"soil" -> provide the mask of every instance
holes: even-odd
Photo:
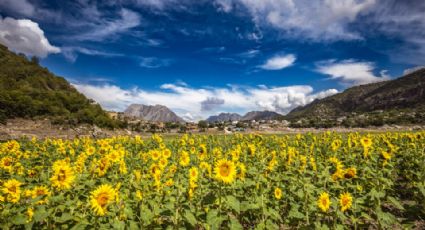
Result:
[[[136,135],[145,136],[150,136],[152,133],[140,133],[124,129],[114,130],[102,129],[96,126],[82,125],[75,127],[64,126],[51,124],[51,123],[48,119],[42,120],[16,119],[11,119],[5,124],[0,124],[0,141],[5,140],[35,137],[39,139],[50,138],[73,139],[73,138],[84,137],[100,138],[116,136],[132,136]],[[402,131],[425,130],[425,126],[381,126],[383,127],[361,128],[350,128],[338,127],[327,129],[304,128],[300,129],[282,128],[259,131],[255,130],[247,130],[243,133],[279,134],[288,134],[305,133],[310,132],[314,133],[330,131],[341,132],[383,132]],[[225,134],[222,132],[210,129],[212,130],[200,133],[202,134]],[[163,133],[164,136],[174,136],[179,134],[175,132],[168,133]],[[199,133],[196,130],[194,133]]]

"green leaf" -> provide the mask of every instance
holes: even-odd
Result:
[[[293,205],[288,214],[288,218],[303,219],[304,219],[304,215],[300,212],[298,210],[299,206],[297,205]]]
[[[266,223],[266,229],[274,230],[275,229],[279,229],[279,226],[272,222],[271,220],[267,220]]]
[[[404,210],[404,207],[400,204],[398,200],[393,197],[389,196],[388,199],[396,208],[400,210]]]
[[[57,219],[57,222],[62,223],[63,223],[72,219],[73,219],[73,216],[71,214],[67,213],[63,213],[62,216]]]
[[[83,230],[89,225],[85,223],[80,223],[82,222],[78,223],[71,228],[71,230]]]
[[[125,229],[125,223],[123,221],[115,220],[114,221],[112,225],[114,230],[115,229]]]
[[[319,222],[315,222],[315,229],[318,230],[329,230],[329,227],[327,225],[323,225]]]
[[[144,224],[149,225],[151,222],[153,218],[153,214],[150,210],[150,209],[145,206],[142,206],[140,210],[140,216]]]
[[[33,217],[36,222],[39,222],[45,220],[49,215],[49,214],[46,210],[44,206],[42,206],[38,208],[34,211],[34,215]]]
[[[230,195],[226,197],[226,199],[228,203],[228,204],[233,210],[239,214],[240,212],[241,207],[239,206],[241,206],[239,200],[235,197]]]
[[[15,216],[12,219],[12,223],[16,225],[19,225],[26,224],[27,219],[25,215],[21,214],[19,214]]]
[[[133,221],[130,221],[129,224],[129,229],[131,230],[135,230],[142,229],[138,226],[137,222]]]
[[[296,194],[298,194],[296,195],[300,198],[304,198],[304,191],[301,189],[299,189]]]
[[[192,213],[193,212],[187,211],[185,213],[185,217],[188,222],[193,226],[196,226],[197,222],[197,221],[195,217]]]
[[[266,228],[264,227],[266,227],[264,222],[262,222],[258,224],[255,228],[257,230],[262,230]]]
[[[425,197],[425,186],[423,184],[419,184],[418,187],[419,190],[424,197]]]
[[[243,228],[243,227],[236,218],[231,218],[230,223],[230,229],[235,230],[242,230]]]

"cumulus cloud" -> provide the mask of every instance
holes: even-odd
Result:
[[[315,92],[311,86],[307,86],[269,87],[265,86],[259,87],[234,87],[212,88],[193,88],[186,85],[178,84],[163,84],[159,90],[151,91],[136,88],[130,89],[124,89],[114,85],[103,85],[73,84],[77,89],[88,97],[93,99],[98,102],[106,109],[110,110],[123,111],[130,103],[138,103],[151,105],[160,104],[164,105],[170,108],[179,115],[188,119],[197,120],[204,119],[211,115],[225,111],[243,113],[254,110],[266,110],[275,111],[281,113],[286,113],[298,106],[307,104],[318,98],[322,98],[339,92],[334,89],[319,92]],[[214,104],[214,106],[205,109],[206,101],[208,105]]]
[[[10,49],[16,52],[22,53],[33,56],[44,57],[51,53],[60,53],[60,48],[51,45],[41,29],[38,24],[30,20],[24,19],[19,19],[19,20],[8,17],[4,18],[0,18],[0,43],[4,44]]]
[[[259,67],[266,70],[278,70],[283,69],[289,67],[293,65],[296,59],[295,55],[291,54],[286,54],[288,55],[278,55],[271,58],[267,60],[264,64]]]
[[[381,76],[377,76],[372,72],[375,68],[374,64],[370,62],[358,62],[354,60],[345,60],[338,62],[335,60],[330,60],[317,63],[317,71],[323,74],[329,75],[333,79],[335,79],[348,86],[365,84],[387,80],[389,80],[390,76],[386,75],[386,71],[381,71]]]

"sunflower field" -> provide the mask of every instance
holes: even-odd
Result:
[[[106,139],[95,139],[85,138],[70,140],[53,139],[39,140],[16,140],[0,143],[0,229],[203,229],[289,229],[296,228],[319,229],[407,229],[425,227],[425,131],[420,132],[364,133],[336,133],[328,132],[317,134],[280,135],[237,134],[228,136],[188,135],[164,139],[157,134],[148,138],[134,137],[117,137]]]

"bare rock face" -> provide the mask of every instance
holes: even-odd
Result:
[[[275,112],[269,111],[251,111],[253,112],[249,112],[242,117],[241,120],[276,120],[283,117],[284,116],[280,114]]]
[[[220,113],[219,115],[211,116],[205,121],[211,122],[215,122],[230,121],[239,121],[242,117],[242,116],[236,113]]]
[[[175,113],[165,106],[161,105],[153,105],[155,106],[148,105],[136,104],[132,104],[124,111],[124,115],[128,117],[139,118],[148,121],[171,122],[184,122],[184,120],[175,114]]]

